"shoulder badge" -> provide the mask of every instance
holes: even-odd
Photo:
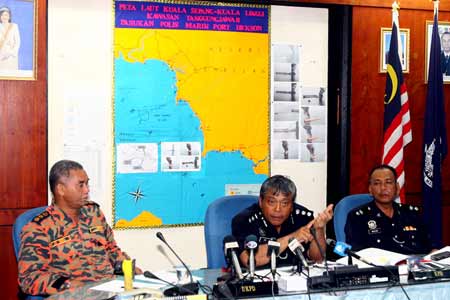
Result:
[[[49,217],[50,215],[48,211],[45,211],[40,214],[34,217],[32,221],[38,224],[40,224],[42,220],[43,220]]]

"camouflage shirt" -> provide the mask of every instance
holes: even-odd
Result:
[[[42,294],[52,294],[57,292],[58,282],[64,282],[65,278],[79,282],[90,282],[113,277],[115,263],[127,258],[126,254],[122,252],[115,242],[112,231],[98,205],[92,201],[81,208],[78,224],[56,206],[52,205],[22,228],[18,268],[19,277],[18,281],[21,288],[25,293],[33,295]]]

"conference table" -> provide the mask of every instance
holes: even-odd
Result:
[[[407,297],[398,284],[394,286],[385,284],[374,285],[344,289],[325,290],[313,291],[308,294],[295,292],[283,293],[281,290],[279,295],[258,296],[257,299],[273,299],[288,300],[292,299],[301,300],[393,300],[407,300]],[[409,282],[403,285],[406,292],[411,300],[439,300],[450,299],[450,280],[437,280],[439,281],[427,282],[421,281]],[[53,295],[46,299],[67,300],[72,299],[101,300],[114,299],[115,293],[95,290],[90,288],[101,283],[93,283],[76,289],[70,289],[61,293]],[[203,278],[203,284],[212,287],[220,273],[220,270],[212,269],[196,270],[194,273]],[[178,299],[168,297],[163,299]],[[215,299],[212,295],[208,299]]]

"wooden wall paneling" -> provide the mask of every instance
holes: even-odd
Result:
[[[19,214],[29,208],[46,205],[47,201],[47,67],[47,2],[43,0],[35,1],[37,22],[36,51],[37,80],[0,80],[0,248],[2,252],[0,264],[3,268],[0,284],[0,289],[2,293],[2,299],[17,299],[17,266],[12,243],[12,225]]]
[[[367,192],[367,179],[368,173],[373,166],[381,162],[383,127],[383,101],[386,77],[386,73],[379,73],[380,39],[380,27],[391,27],[391,10],[386,8],[353,7],[352,81],[351,136],[350,189],[351,193]],[[426,90],[425,77],[425,20],[432,20],[434,14],[430,11],[401,9],[400,14],[400,28],[410,28],[410,72],[404,75],[408,91],[411,117],[413,141],[405,149],[406,194],[408,203],[421,204],[421,178],[423,130]],[[450,163],[448,157],[444,162],[443,170],[444,186],[443,184],[445,210],[450,204]],[[450,85],[444,85],[446,111],[448,111],[450,95]],[[450,12],[440,12],[439,20],[450,20]],[[450,232],[446,231],[444,239],[448,245],[450,241]],[[444,224],[449,222],[448,218],[445,214]],[[450,128],[449,118],[447,118],[447,128]]]

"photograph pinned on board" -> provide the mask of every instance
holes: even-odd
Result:
[[[300,61],[300,53],[301,47],[300,45],[288,44],[272,44],[272,51],[271,51],[274,63],[293,63],[298,64]]]
[[[440,57],[441,65],[441,69],[443,76],[443,80],[444,84],[450,83],[450,22],[444,22],[438,21],[438,29],[440,38],[441,50],[441,59]],[[426,21],[426,36],[425,59],[425,83],[429,82],[428,81],[428,75],[430,54],[431,44],[431,40],[433,25],[433,21]]]
[[[275,140],[273,143],[273,159],[279,159],[283,160],[294,159],[299,159],[299,141],[297,140]]]
[[[299,100],[300,92],[300,88],[299,83],[295,82],[274,82],[274,93],[273,100],[276,102],[298,102]]]
[[[299,71],[299,65],[295,63],[275,63],[274,66],[274,82],[278,81],[291,82],[298,81],[300,80]]]
[[[301,146],[301,155],[300,160],[303,162],[318,162],[325,161],[325,143],[302,143]]]
[[[273,122],[272,129],[272,136],[274,140],[280,140],[299,139],[299,121],[275,121],[277,122]]]
[[[161,172],[176,172],[197,171],[201,171],[201,143],[197,141],[189,141],[185,142],[161,142],[161,154],[162,152],[161,161]]]
[[[324,143],[325,141],[326,129],[324,125],[317,125],[303,124],[301,127],[300,139],[302,143]]]
[[[7,80],[36,80],[36,50],[37,46],[36,39],[36,1],[32,0],[0,0],[0,79]]]
[[[326,99],[327,95],[325,87],[302,87],[301,94],[302,94],[301,101],[301,105],[306,106],[312,105],[325,106],[326,104]]]
[[[298,121],[299,119],[299,106],[298,102],[277,102],[279,103],[274,103],[274,121]]]
[[[387,72],[387,66],[389,51],[390,44],[392,33],[392,28],[388,28],[382,27],[381,30],[381,34],[380,57],[380,72]],[[409,44],[410,30],[406,28],[400,28],[401,55],[401,59],[400,59],[402,67],[402,73],[409,73]]]
[[[325,125],[326,115],[326,108],[321,106],[302,106],[301,109],[301,118],[303,125]]]

